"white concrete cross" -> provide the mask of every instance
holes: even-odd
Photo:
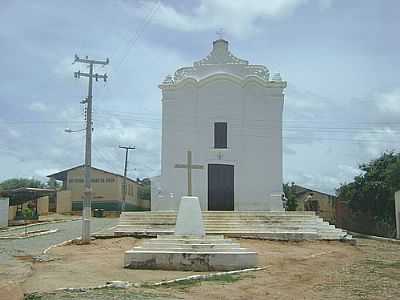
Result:
[[[191,150],[188,150],[187,153],[187,163],[185,164],[175,164],[175,168],[182,168],[187,169],[187,177],[188,175],[187,181],[188,183],[187,194],[188,192],[187,196],[192,196],[192,169],[201,169],[205,168],[201,165],[196,165],[192,164],[192,154]]]

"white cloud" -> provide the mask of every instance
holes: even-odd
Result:
[[[18,138],[22,135],[21,134],[19,131],[12,128],[8,128],[8,132],[11,137],[14,138]]]
[[[278,18],[290,15],[298,8],[303,5],[307,4],[310,0],[270,0],[266,1],[254,0],[202,0],[199,6],[194,9],[192,13],[185,13],[178,11],[172,6],[162,3],[153,17],[152,22],[167,28],[180,31],[189,32],[223,28],[228,33],[240,38],[258,31],[256,24],[259,19],[272,18]],[[147,1],[142,3],[141,7],[131,9],[137,11],[133,12],[143,18],[147,18],[155,6],[154,2]],[[321,7],[325,9],[331,5],[331,1],[325,0],[319,0],[315,2]]]
[[[356,134],[354,139],[355,141],[359,140],[364,141],[363,151],[367,153],[369,157],[375,158],[384,152],[394,150],[400,148],[399,133],[398,131],[392,128],[388,127],[384,127],[382,128],[378,128],[367,131],[362,133]]]
[[[319,3],[321,10],[324,10],[330,8],[332,4],[333,0],[320,0]]]
[[[42,102],[38,101],[34,101],[28,106],[29,110],[33,111],[34,112],[44,112],[48,110],[48,108],[46,104]]]
[[[59,169],[51,168],[42,168],[34,171],[35,175],[41,177],[41,179],[47,178],[46,176],[60,171]]]
[[[361,170],[352,166],[340,164],[339,166],[338,164],[339,174],[341,176],[338,176],[342,178],[351,177],[349,176],[353,177],[361,174],[362,172]]]
[[[391,114],[396,113],[396,114],[400,113],[400,88],[397,88],[385,93],[378,95],[376,100],[376,104],[381,112],[385,113],[389,113]]]

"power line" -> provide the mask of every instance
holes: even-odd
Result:
[[[145,30],[147,26],[150,22],[151,20],[154,16],[156,12],[159,8],[161,4],[161,0],[159,0],[155,5],[152,11],[151,12],[147,17],[144,22],[142,27],[136,32],[136,37],[132,38],[130,42],[130,44],[125,54],[120,62],[117,66],[117,71],[119,68],[128,56],[131,50],[138,41]]]
[[[112,75],[115,76],[115,75],[120,68],[122,64],[128,56],[130,52],[139,40],[141,36],[150,22],[161,5],[161,0],[159,0],[154,6],[152,10],[146,18],[142,25],[142,27],[139,27],[136,31],[134,36],[132,37],[128,43],[128,47],[126,52],[123,54],[122,58],[119,63],[118,62],[114,71],[112,71]],[[108,90],[109,86],[108,86],[98,95],[99,101],[103,98],[105,94]]]

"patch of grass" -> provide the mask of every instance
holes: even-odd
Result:
[[[167,295],[159,295],[152,292],[147,291],[143,291],[132,289],[116,289],[107,288],[103,289],[99,289],[80,292],[59,292],[53,293],[33,294],[26,296],[24,300],[62,300],[66,299],[83,300],[90,300],[94,299],[99,300],[116,300],[114,299],[123,300],[148,300],[152,299],[157,300],[175,300],[175,298],[172,298]]]
[[[184,289],[189,288],[193,286],[201,284],[203,282],[212,282],[220,284],[230,284],[235,282],[239,280],[241,275],[237,274],[232,275],[230,274],[226,274],[224,275],[218,276],[214,276],[204,279],[196,280],[194,279],[184,280],[176,282],[166,285],[168,287],[173,287],[181,289]]]
[[[400,269],[400,260],[394,261],[388,260],[372,259],[368,259],[364,261],[364,263],[370,266],[374,266],[378,268],[389,268]]]
[[[24,297],[24,300],[41,300],[43,299],[41,295],[34,293],[35,294],[30,294]]]
[[[236,275],[226,274],[224,275],[211,277],[204,280],[205,281],[217,282],[228,283],[232,283],[237,281],[240,279],[240,275]]]

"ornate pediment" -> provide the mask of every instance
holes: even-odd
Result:
[[[270,80],[270,73],[267,67],[260,65],[251,65],[248,61],[235,57],[229,50],[229,44],[227,40],[219,39],[213,42],[213,48],[207,57],[193,63],[193,66],[189,67],[182,67],[175,72],[173,76],[168,75],[162,83],[161,86],[173,86],[184,80],[190,78],[199,81],[214,75],[217,74],[229,74],[241,80],[246,80],[249,78],[257,78],[267,83],[270,82],[283,82],[282,79],[278,73],[272,75]]]
[[[213,42],[213,48],[210,54],[205,58],[201,60],[194,63],[194,66],[206,65],[229,64],[239,64],[248,65],[248,61],[236,57],[229,51],[228,46],[228,42],[222,39],[220,39]]]

